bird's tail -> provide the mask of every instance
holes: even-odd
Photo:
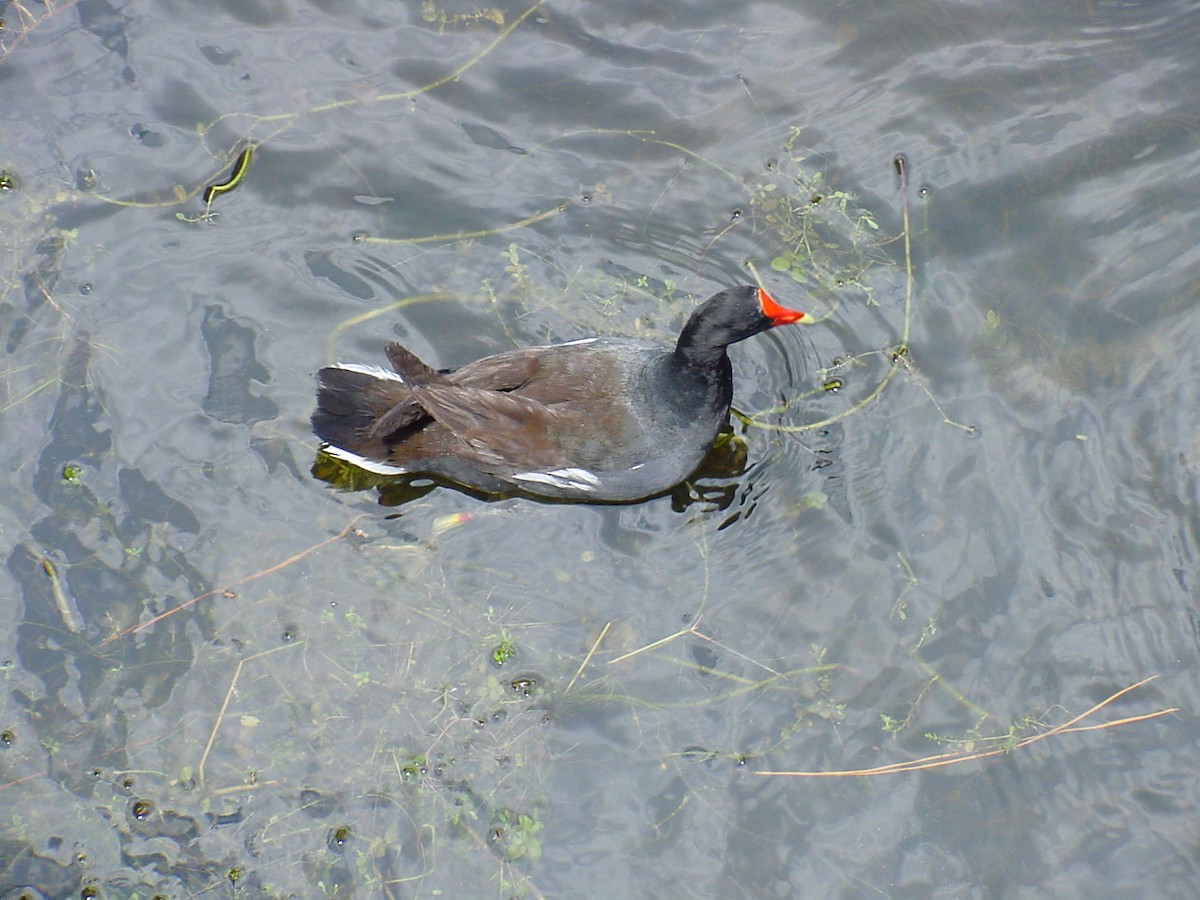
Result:
[[[321,441],[366,459],[386,459],[388,450],[384,439],[397,428],[386,425],[389,418],[396,419],[393,410],[406,408],[422,413],[413,404],[410,388],[399,375],[377,367],[352,364],[341,364],[322,368],[318,373],[317,407],[311,418],[312,429]]]

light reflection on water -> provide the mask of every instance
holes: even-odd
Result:
[[[1196,705],[1196,474],[1200,464],[1196,365],[1197,15],[1188,5],[994,8],[783,6],[541,6],[509,32],[523,9],[457,11],[447,6],[167,8],[169,15],[65,1],[25,35],[25,7],[6,10],[0,50],[5,136],[0,162],[19,188],[2,192],[5,473],[0,529],[8,539],[0,740],[4,890],[196,893],[222,883],[308,895],[319,881],[349,895],[741,896],[952,895],[1023,890],[1093,896],[1200,885],[1192,836],[1195,730],[1181,716],[1050,739],[1000,759],[915,775],[813,780],[761,778],[758,769],[861,769],[1059,724],[1145,676],[1160,675],[1091,721]],[[608,332],[670,339],[697,298],[756,267],[780,302],[834,313],[825,323],[734,348],[738,408],[749,415],[814,392],[768,422],[797,425],[837,413],[871,393],[901,332],[905,285],[894,155],[908,159],[916,292],[907,367],[867,409],[803,434],[745,428],[749,464],[722,502],[599,508],[474,499],[440,489],[391,511],[371,492],[337,494],[310,477],[312,372],[331,357],[371,361],[392,338],[441,366],[521,344]],[[853,230],[814,232],[817,266],[769,217],[841,190],[879,227],[858,282],[846,284]],[[244,140],[260,142],[244,181],[212,202],[213,224],[194,223],[201,188],[226,176]],[[134,635],[102,641],[200,595],[210,595]],[[843,389],[821,392],[836,357]],[[944,416],[981,427],[972,437],[942,422]],[[356,244],[359,232],[406,243]],[[447,243],[423,236],[491,232]],[[474,59],[458,78],[416,93]],[[788,201],[768,208],[770,182]]]

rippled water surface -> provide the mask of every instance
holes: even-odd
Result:
[[[6,6],[0,31],[0,526],[6,563],[0,573],[0,889],[24,896],[657,897],[1194,896],[1200,887],[1197,841],[1200,499],[1200,13],[1193,3],[542,3],[488,7],[431,0],[188,3],[49,0]],[[671,340],[696,301],[755,274],[780,302],[813,311],[820,324],[780,329],[732,349],[746,471],[717,473],[658,500],[616,508],[481,500],[441,487],[400,505],[393,487],[340,491],[313,477],[313,372],[332,358],[379,364],[388,339],[443,367],[515,346],[603,333]],[[203,188],[226,181],[247,146],[246,173],[205,207]]]

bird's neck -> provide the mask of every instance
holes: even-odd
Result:
[[[724,347],[710,347],[698,352],[694,347],[689,351],[677,349],[667,360],[667,378],[682,405],[690,409],[702,407],[721,407],[727,410],[732,397],[732,367]]]
[[[698,327],[694,320],[689,322],[679,337],[673,354],[675,362],[682,367],[700,372],[715,372],[729,365],[725,346],[706,339],[702,327]]]

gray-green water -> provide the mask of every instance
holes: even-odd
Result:
[[[0,31],[0,472],[0,678],[0,893],[6,896],[664,897],[1193,896],[1200,887],[1196,833],[1200,320],[1200,13],[1189,3],[556,3],[490,8],[434,2],[55,2],[7,6]],[[886,375],[908,327],[907,351],[878,399],[831,425],[803,432],[747,427],[748,470],[672,498],[615,508],[480,501],[444,488],[391,508],[372,490],[341,494],[311,476],[313,372],[331,359],[377,363],[393,338],[442,367],[522,344],[602,333],[672,337],[697,298],[749,278],[749,260],[779,301],[829,316],[816,327],[782,329],[734,348],[737,407],[768,426],[799,426],[854,408]],[[1052,737],[997,757],[915,773],[809,779],[758,773],[865,769],[1042,733],[1148,676],[1159,676],[1078,723],[1088,726],[1177,707],[1169,716]],[[914,291],[907,325],[902,193],[892,161],[906,158]],[[247,175],[206,210],[198,192],[225,178],[246,141],[256,146]]]

